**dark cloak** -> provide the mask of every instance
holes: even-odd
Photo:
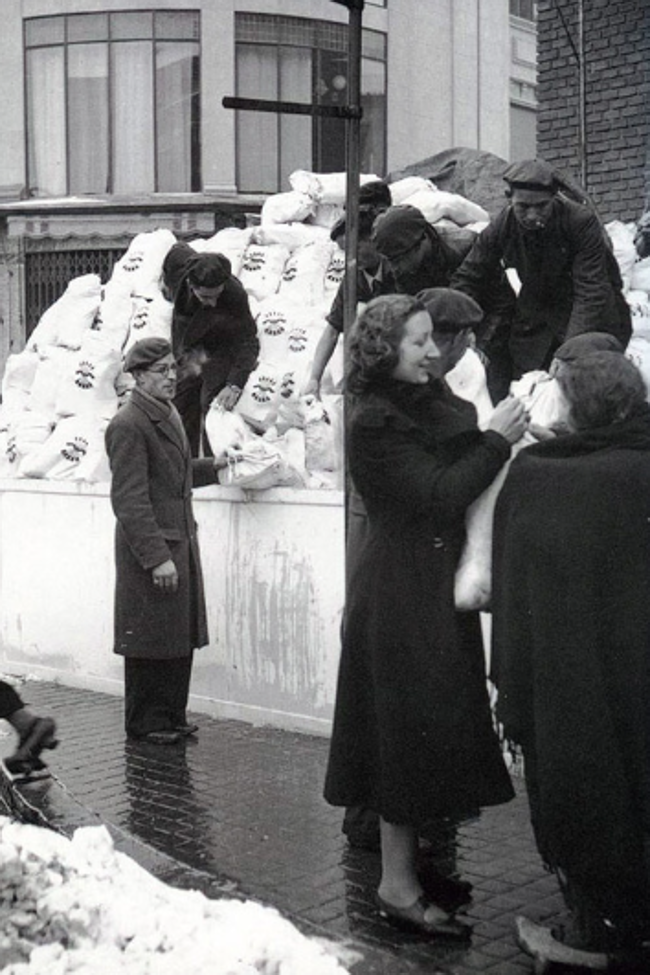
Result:
[[[523,747],[532,821],[540,854],[552,868],[561,868],[603,917],[624,928],[647,910],[648,894],[643,855],[643,839],[650,827],[650,410],[613,426],[558,438],[523,450],[513,462],[496,506],[494,532],[493,599],[493,676],[499,690],[498,714],[507,735]]]

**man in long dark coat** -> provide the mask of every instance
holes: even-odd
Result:
[[[540,160],[525,160],[511,166],[504,175],[509,203],[495,219],[476,239],[469,253],[451,277],[450,286],[474,298],[492,319],[492,333],[485,348],[489,356],[494,349],[499,357],[507,353],[510,376],[506,376],[506,364],[501,362],[499,373],[503,381],[501,393],[507,392],[507,379],[519,377],[527,371],[548,368],[554,352],[564,341],[586,331],[603,331],[612,333],[625,348],[631,334],[630,310],[623,296],[620,271],[607,237],[594,211],[583,203],[575,202],[560,194],[558,177],[551,166]],[[504,279],[504,269],[515,270],[521,286],[517,296]]]
[[[198,729],[186,722],[186,710],[194,650],[208,643],[202,575],[196,529],[191,502],[192,484],[215,481],[217,460],[192,461],[188,441],[179,415],[172,402],[176,391],[176,365],[170,344],[164,339],[152,338],[136,343],[127,354],[123,368],[133,374],[136,385],[129,400],[107,426],[106,444],[112,472],[111,501],[117,520],[115,544],[116,575],[114,652],[125,657],[125,725],[128,736],[158,744],[174,744]]]

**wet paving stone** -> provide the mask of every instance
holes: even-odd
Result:
[[[170,885],[201,890],[208,896],[246,896],[276,907],[306,932],[328,935],[360,947],[364,957],[352,967],[353,975],[477,975],[524,975],[533,971],[532,961],[519,950],[512,935],[515,915],[521,913],[546,923],[564,918],[562,900],[553,877],[544,871],[535,850],[522,783],[516,779],[517,797],[505,806],[486,810],[480,817],[430,836],[425,855],[441,869],[455,869],[475,886],[475,895],[465,914],[475,933],[467,946],[446,945],[401,932],[378,915],[373,898],[379,875],[379,855],[350,848],[341,832],[342,811],[330,807],[321,799],[328,747],[327,739],[198,715],[191,717],[200,725],[198,738],[169,748],[125,741],[122,698],[31,680],[20,692],[35,710],[56,716],[62,744],[48,758],[54,777],[49,789],[32,794],[4,787],[0,799],[17,816],[50,825],[69,835],[77,826],[107,824],[118,847]]]

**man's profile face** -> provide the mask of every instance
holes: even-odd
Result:
[[[538,232],[544,230],[552,213],[554,197],[553,191],[514,188],[510,200],[510,205],[517,221],[524,230]]]

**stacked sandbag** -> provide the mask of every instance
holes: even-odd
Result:
[[[649,391],[648,397],[650,401],[650,296],[647,291],[631,290],[625,295],[631,310],[632,330],[632,335],[628,343],[625,354],[639,369]]]

